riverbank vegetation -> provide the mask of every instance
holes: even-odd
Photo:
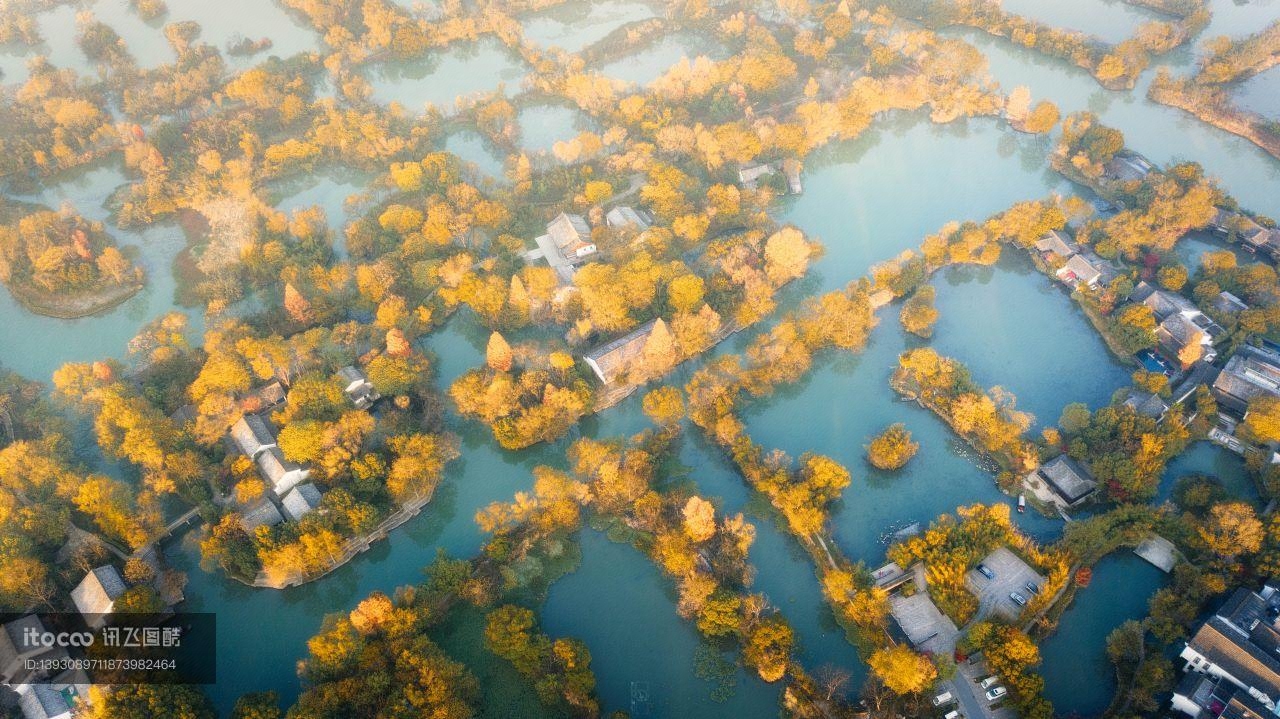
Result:
[[[1241,38],[1216,37],[1207,41],[1196,72],[1186,77],[1175,77],[1163,67],[1148,89],[1148,97],[1154,101],[1175,107],[1208,123],[1249,140],[1276,158],[1280,158],[1280,119],[1266,116],[1241,108],[1231,94],[1240,84],[1280,63],[1280,22],[1276,22],[1257,33]]]
[[[126,300],[142,288],[143,271],[122,253],[100,223],[89,222],[67,207],[58,212],[43,210],[26,213],[7,204],[0,206],[0,215],[17,216],[13,222],[0,227],[0,280],[19,301],[35,312],[66,319],[88,316],[112,307]]]
[[[423,584],[369,597],[324,622],[299,670],[305,689],[289,716],[476,715],[487,707],[477,670],[443,649],[449,623],[464,617],[549,715],[599,716],[591,654],[579,640],[544,634],[536,614],[548,585],[576,562],[575,532],[598,531],[635,547],[672,583],[676,612],[699,632],[708,676],[741,666],[783,689],[782,711],[805,719],[850,715],[841,681],[808,674],[786,613],[752,587],[754,526],[670,472],[686,414],[770,508],[769,516],[809,555],[831,612],[873,670],[861,694],[874,711],[917,717],[946,664],[892,639],[888,593],[836,544],[831,514],[855,476],[832,457],[763,447],[748,434],[744,414],[830,358],[863,350],[888,304],[914,338],[893,372],[892,389],[926,407],[995,464],[1000,488],[1009,491],[1042,460],[1063,450],[1090,467],[1118,508],[1069,533],[1063,549],[1041,549],[1014,529],[1005,506],[966,505],[888,552],[903,568],[924,561],[931,595],[961,625],[976,613],[963,576],[986,553],[1005,545],[1049,577],[1022,617],[1032,623],[1067,583],[1067,555],[1087,565],[1106,542],[1170,523],[1133,510],[1153,497],[1168,461],[1205,427],[1182,428],[1178,409],[1160,424],[1120,404],[1070,413],[1037,444],[1024,437],[1032,422],[1005,390],[980,388],[961,364],[924,345],[940,315],[931,275],[950,265],[995,265],[1005,248],[1030,251],[1048,275],[1062,267],[1032,249],[1050,231],[1067,231],[1117,271],[1113,281],[1074,295],[1122,356],[1155,345],[1155,318],[1125,300],[1140,279],[1191,295],[1205,311],[1223,289],[1239,293],[1252,307],[1222,321],[1237,337],[1273,331],[1275,275],[1213,255],[1193,274],[1171,257],[1177,241],[1234,205],[1193,163],[1143,171],[1121,135],[1086,114],[1066,118],[1052,166],[1120,206],[1097,217],[1076,196],[1019,203],[982,221],[953,222],[839,289],[797,302],[823,249],[815,237],[774,218],[781,196],[801,192],[804,163],[817,149],[862,138],[884,117],[912,114],[939,124],[1000,117],[1018,131],[1047,135],[1060,121],[1057,105],[991,84],[984,56],[967,42],[922,28],[965,24],[1085,68],[1108,88],[1131,87],[1153,58],[1185,43],[1209,18],[1196,0],[1133,0],[1165,15],[1116,45],[1019,17],[987,2],[785,3],[767,13],[692,1],[620,27],[577,54],[539,45],[523,35],[524,14],[559,2],[449,3],[412,11],[389,1],[284,0],[307,29],[310,49],[285,57],[251,58],[268,43],[240,38],[220,50],[195,22],[178,19],[162,29],[174,60],[143,69],[111,26],[81,15],[74,31],[94,77],[37,60],[1,102],[0,170],[13,194],[30,195],[105,159],[122,167],[126,181],[102,203],[120,229],[177,221],[188,243],[173,269],[182,303],[203,314],[200,337],[175,313],[147,325],[120,359],[68,363],[53,376],[57,409],[19,377],[0,376],[0,527],[4,534],[0,604],[15,609],[54,604],[102,557],[78,541],[91,534],[131,552],[169,535],[175,514],[207,523],[199,539],[204,564],[257,587],[287,587],[324,576],[423,509],[464,449],[453,421],[482,423],[503,451],[564,440],[567,463],[536,467],[530,488],[477,514],[489,538],[476,558],[435,561]],[[0,278],[24,304],[64,316],[104,310],[139,290],[142,263],[112,242],[110,228],[75,213],[7,206],[0,234]],[[1191,555],[1145,629],[1162,640],[1184,630],[1204,599],[1242,574],[1245,560],[1275,564],[1274,528],[1250,506],[1215,500],[1186,504],[1176,540]],[[495,51],[525,79],[416,107],[385,92],[383,71],[477,48]],[[1021,628],[983,620],[969,630],[1025,716],[1045,716],[1033,644]],[[277,210],[282,189],[346,167],[370,178],[336,217],[318,209]],[[1112,642],[1129,708],[1143,709],[1164,679],[1132,626]],[[602,69],[682,31],[697,50],[643,86],[612,80]],[[641,407],[658,428],[628,439],[578,437],[584,419],[649,383]],[[1224,87],[1271,62],[1265,37],[1216,49],[1200,74]],[[107,693],[93,711],[127,717],[158,701],[206,717],[196,692],[138,688]],[[572,109],[576,125],[547,152],[525,149],[520,111],[546,104]],[[919,447],[903,425],[892,425],[865,447],[874,468],[900,470]],[[477,330],[476,352],[460,367],[426,350],[445,324]],[[441,147],[455,132],[475,133],[502,167],[491,178]],[[38,44],[35,16],[49,1],[27,0],[0,19],[0,40]],[[61,412],[90,426],[89,436],[124,479],[87,467]],[[261,419],[260,446],[229,448],[228,430]],[[616,366],[596,352],[640,330],[645,338]],[[575,244],[540,241],[561,216],[574,228]],[[240,715],[279,715],[272,697],[252,696]],[[708,355],[735,331],[761,327],[736,350]],[[1245,429],[1274,440],[1263,405]],[[161,0],[131,2],[141,18],[165,16]],[[1166,395],[1169,388],[1148,375],[1134,383]]]

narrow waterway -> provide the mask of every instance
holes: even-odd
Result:
[[[953,220],[980,220],[1017,202],[1077,190],[1045,166],[1051,140],[1015,134],[990,119],[935,126],[918,114],[895,114],[858,140],[822,150],[805,163],[805,195],[784,200],[778,216],[822,240],[827,252],[791,297],[839,288]],[[419,516],[322,581],[286,591],[253,590],[200,569],[194,531],[168,550],[175,564],[189,573],[186,610],[219,613],[218,683],[209,689],[224,714],[242,693],[276,689],[287,704],[299,693],[295,665],[327,613],[347,611],[370,592],[415,583],[438,549],[470,557],[485,539],[473,521],[476,510],[530,488],[537,464],[563,466],[566,446],[575,436],[620,437],[647,427],[636,396],[600,416],[586,419],[574,437],[517,453],[499,450],[487,429],[450,417],[465,446],[463,458],[451,465],[436,498]],[[886,383],[901,351],[926,342],[902,333],[895,306],[887,308],[865,354],[825,354],[807,379],[748,409],[745,419],[755,441],[799,456],[808,450],[829,455],[851,468],[854,480],[833,514],[836,540],[849,557],[875,566],[884,559],[885,532],[976,502],[1012,502],[995,488],[993,477],[935,416],[895,396]],[[777,688],[740,671],[728,702],[713,701],[714,685],[692,675],[698,635],[678,616],[669,583],[640,552],[584,529],[581,568],[554,585],[542,615],[546,632],[587,641],[606,710],[631,708],[632,682],[648,682],[650,716],[763,717],[777,714]],[[1063,291],[1012,254],[995,267],[950,269],[934,278],[941,315],[931,345],[965,363],[983,386],[1002,385],[1045,426],[1071,401],[1102,405],[1128,378]],[[1158,162],[1194,159],[1252,210],[1280,216],[1280,164],[1247,142],[1144,99],[1150,70],[1134,92],[1111,93],[1077,68],[980,33],[963,33],[990,57],[992,75],[1007,88],[1027,84],[1035,98],[1052,98],[1067,112],[1089,108],[1125,133],[1129,144]],[[64,322],[32,315],[0,291],[0,364],[45,382],[61,363],[124,355],[127,342],[145,323],[175,308],[172,262],[185,243],[176,225],[128,233],[112,226],[106,201],[127,178],[117,164],[91,168],[28,199],[56,207],[69,200],[84,216],[105,221],[119,243],[136,247],[149,284],[139,296],[99,317]],[[682,477],[728,512],[745,512],[758,529],[750,558],[759,571],[752,588],[767,595],[795,627],[805,668],[839,667],[859,686],[866,670],[830,616],[808,558],[718,452],[691,432],[681,447]],[[1107,634],[1127,618],[1139,617],[1164,575],[1126,552],[1105,559],[1043,650],[1049,695],[1061,713],[1097,714],[1115,687],[1103,650]],[[321,48],[319,35],[275,2],[169,0],[169,16],[142,22],[124,0],[98,0],[90,9],[119,32],[144,68],[173,60],[160,26],[179,19],[200,21],[203,40],[224,50],[233,36],[260,37],[269,28],[274,47],[254,56],[228,59],[233,68]],[[495,90],[517,91],[527,68],[497,42],[456,45],[422,62],[374,67],[368,72],[377,99],[419,113],[427,102],[452,109],[456,97]],[[534,14],[525,31],[535,42],[570,49],[588,47],[618,27],[653,14],[649,5],[620,1]],[[489,717],[532,707],[531,694],[479,646],[479,617],[465,612],[440,630],[438,640],[505,693],[485,698]],[[1093,32],[1130,31],[1149,14],[1118,3],[1009,0],[1009,8]],[[723,57],[724,49],[702,39],[679,33],[602,66],[603,73],[631,83],[647,84],[685,56]],[[324,175],[275,190],[282,211],[320,205],[339,240],[350,215],[344,200],[363,191],[366,179]],[[440,388],[482,361],[487,332],[463,315],[424,343],[435,354]],[[1254,497],[1238,457],[1202,442],[1170,464],[1159,492],[1167,499],[1178,476],[1211,473],[1233,492]],[[920,454],[901,473],[882,473],[865,464],[863,444],[892,422],[904,422],[921,445]],[[1246,35],[1280,14],[1280,0],[1214,0],[1210,34]],[[520,120],[525,147],[545,150],[580,131],[578,113],[550,106],[525,109]],[[56,65],[96,74],[68,31],[75,15],[62,6],[38,18],[47,41],[40,49]],[[479,135],[466,131],[450,134],[443,147],[499,180],[504,162]],[[1,83],[25,79],[24,49],[0,49]],[[1015,514],[1022,529],[1046,541],[1057,536],[1061,522]],[[1192,237],[1178,251],[1192,266],[1213,241]],[[1189,71],[1196,52],[1188,49],[1161,61]],[[739,351],[753,334],[745,332],[714,352]],[[684,381],[696,364],[679,370],[672,382]]]
[[[1146,617],[1149,598],[1167,581],[1167,575],[1127,549],[1103,558],[1094,568],[1091,584],[1077,592],[1074,602],[1060,618],[1058,631],[1041,645],[1042,663],[1041,672],[1045,679],[1045,697],[1053,703],[1056,716],[1098,716],[1105,710],[1116,690],[1114,667],[1107,658],[1105,651],[1107,636],[1125,621]]]

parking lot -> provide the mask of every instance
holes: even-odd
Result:
[[[1029,581],[1038,586],[1043,586],[1044,578],[1036,572],[1007,548],[1001,547],[986,557],[981,563],[994,572],[994,578],[989,579],[976,569],[970,570],[967,576],[969,588],[979,600],[979,617],[985,617],[994,612],[1012,621],[1019,616],[1022,608],[1015,604],[1008,595],[1015,592],[1030,600],[1030,594],[1025,587]]]

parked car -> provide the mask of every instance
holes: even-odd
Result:
[[[985,678],[980,681],[979,685],[981,689],[985,690],[996,684],[999,680],[997,676],[992,675]]]
[[[945,715],[943,719],[964,719],[962,714],[956,710],[952,710]]]
[[[976,568],[982,575],[989,579],[995,579],[995,572],[984,564],[978,564]]]
[[[932,699],[932,703],[936,707],[951,703],[955,700],[953,696],[950,692],[945,692],[936,696]]]
[[[1027,599],[1020,594],[1016,592],[1010,592],[1009,597],[1016,605],[1020,606],[1025,606]]]
[[[1035,595],[1040,592],[1040,587],[1035,583],[1031,581],[1028,581],[1025,586],[1025,587],[1030,594]]]
[[[1001,686],[996,686],[986,692],[985,697],[990,701],[994,701],[1001,698],[1007,694],[1007,690]]]

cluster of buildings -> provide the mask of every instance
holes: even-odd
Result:
[[[1186,370],[1199,361],[1211,363],[1217,359],[1215,344],[1226,337],[1226,330],[1202,312],[1183,295],[1157,288],[1144,281],[1138,284],[1129,299],[1150,309],[1157,323],[1156,334],[1158,348],[1163,355],[1175,363],[1180,370]],[[1230,296],[1236,302],[1240,302],[1236,297]]]
[[[1114,266],[1086,248],[1082,247],[1071,239],[1065,232],[1053,230],[1036,242],[1035,247],[1044,261],[1050,265],[1058,265],[1055,276],[1073,290],[1082,287],[1093,288],[1106,285],[1117,276],[1118,272]]]
[[[275,381],[258,411],[246,413],[229,428],[228,438],[231,448],[253,461],[268,490],[260,498],[240,509],[241,523],[246,531],[253,532],[257,527],[274,525],[286,521],[297,521],[320,505],[322,493],[315,484],[307,481],[311,470],[288,460],[278,446],[275,432],[268,415],[287,401],[285,390]],[[382,397],[364,372],[352,365],[338,370],[337,376],[346,397],[357,409],[368,410]],[[263,391],[256,394],[263,398]]]
[[[586,218],[577,214],[561,213],[546,226],[546,233],[535,238],[536,249],[524,253],[524,260],[531,264],[544,261],[555,271],[562,286],[571,285],[576,268],[598,254],[598,247],[593,238],[592,229]],[[652,221],[644,212],[628,206],[619,206],[610,210],[605,217],[606,226],[613,229],[631,228],[641,233],[650,227]]]
[[[1180,654],[1186,673],[1173,694],[1172,709],[1197,719],[1262,719],[1280,714],[1280,601],[1280,589],[1269,583],[1259,592],[1239,588],[1193,635]]]
[[[1210,225],[1212,231],[1222,237],[1229,237],[1233,234],[1238,238],[1241,246],[1250,252],[1263,254],[1275,261],[1280,261],[1280,229],[1272,229],[1264,228],[1253,219],[1239,212],[1219,208]]]
[[[28,637],[45,633],[48,629],[37,615],[31,614],[0,626],[0,692],[13,692],[3,703],[16,706],[23,719],[71,719],[78,705],[87,700],[89,679],[83,670],[69,669],[54,675],[30,668],[28,662],[56,662],[68,660],[70,656],[67,648],[58,646],[47,647],[30,641]]]
[[[0,626],[0,693],[0,706],[15,704],[23,719],[70,719],[88,700],[89,677],[82,668],[67,668],[52,670],[45,668],[72,659],[66,646],[47,645],[34,639],[50,630],[38,614],[29,614]],[[91,570],[71,592],[71,598],[88,629],[95,630],[107,624],[117,602],[130,588],[116,566],[104,565]]]

